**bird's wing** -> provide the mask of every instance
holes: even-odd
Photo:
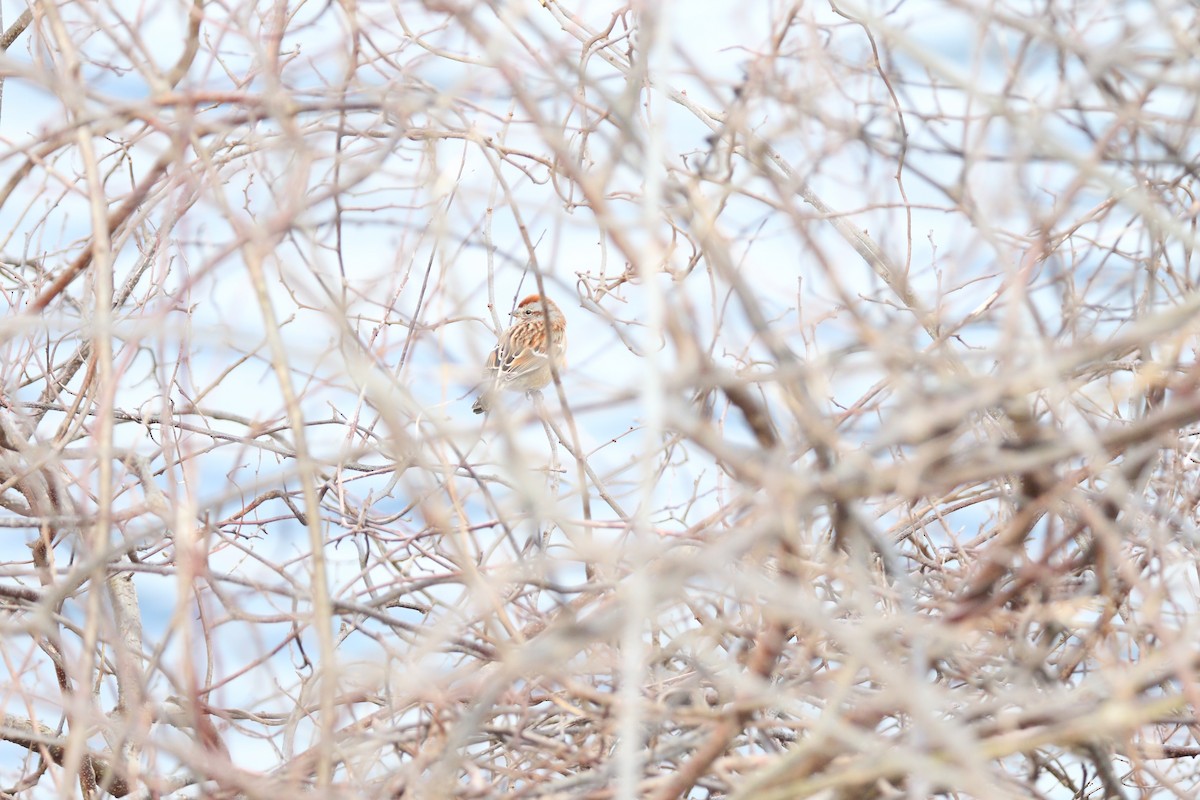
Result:
[[[542,351],[527,347],[516,350],[511,349],[511,343],[505,338],[493,352],[488,363],[488,369],[502,381],[515,380],[526,374],[542,368],[546,363],[547,355]]]

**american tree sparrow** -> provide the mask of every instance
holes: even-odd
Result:
[[[471,410],[478,414],[487,411],[496,392],[500,390],[530,392],[543,388],[552,381],[551,348],[548,342],[552,342],[554,363],[560,370],[565,367],[566,321],[556,303],[535,293],[523,299],[511,314],[517,321],[501,335],[486,363],[483,386]]]

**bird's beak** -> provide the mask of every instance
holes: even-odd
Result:
[[[519,313],[518,311],[512,311],[514,312],[510,312],[509,316],[512,317],[517,317]]]

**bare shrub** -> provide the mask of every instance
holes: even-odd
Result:
[[[5,293],[0,421],[4,713],[0,790],[7,796],[413,797],[1050,798],[1191,797],[1196,791],[1197,554],[1195,436],[1200,419],[1195,242],[1197,8],[1191,3],[656,3],[406,0],[327,3],[33,2],[4,34],[0,242]],[[482,419],[470,413],[473,384],[512,306],[529,293],[552,297],[568,317],[568,363],[540,395],[507,395]]]

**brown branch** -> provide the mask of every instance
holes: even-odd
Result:
[[[58,737],[54,730],[46,726],[6,713],[0,731],[0,739],[20,746],[48,757],[55,765],[62,766],[66,755],[67,741]],[[80,780],[95,786],[104,786],[110,795],[122,798],[132,790],[124,776],[110,762],[110,757],[89,752],[84,755],[80,770]]]
[[[111,235],[115,236],[118,230],[131,216],[178,155],[173,147],[160,156],[115,212],[108,217],[107,228]],[[37,297],[27,306],[26,315],[31,316],[39,314],[72,282],[90,266],[93,256],[93,249],[90,245],[85,247],[72,263]]]
[[[32,20],[32,12],[31,8],[27,7],[12,24],[4,32],[0,37],[0,51],[7,51],[10,47],[20,35],[28,26]]]

